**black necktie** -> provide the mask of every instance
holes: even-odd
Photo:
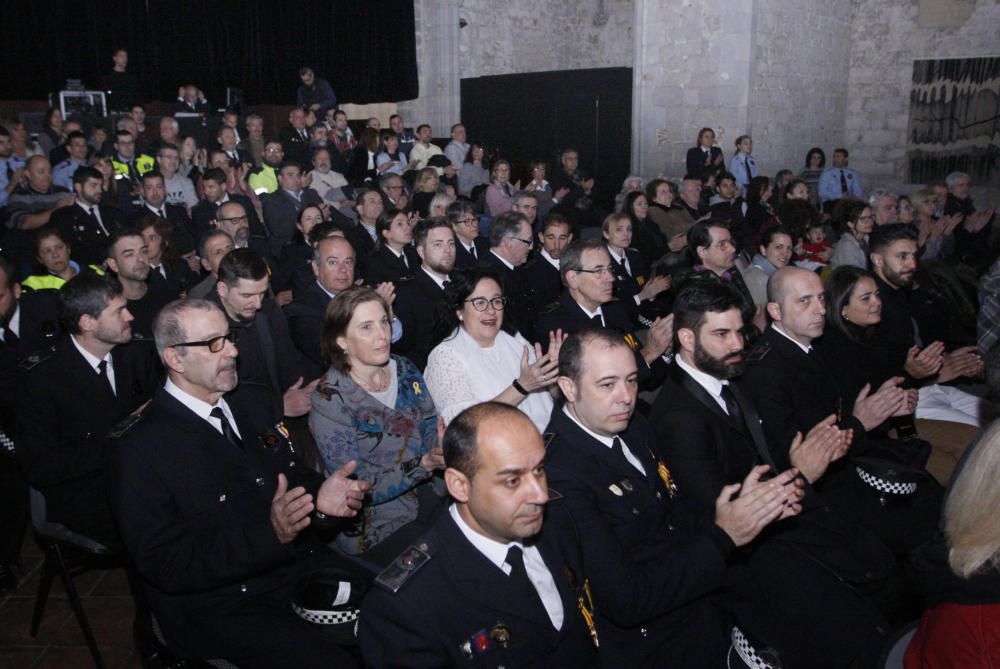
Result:
[[[16,347],[19,342],[19,338],[8,325],[8,326],[4,328],[4,335],[3,339],[6,344],[12,347]]]
[[[746,173],[747,184],[749,184],[753,177],[752,177],[750,165],[750,159],[748,155],[744,159],[744,165]]]
[[[591,320],[595,326],[600,327],[604,327],[603,319],[600,313],[596,315],[591,317]]]
[[[846,197],[849,193],[849,188],[844,170],[842,168],[840,171],[840,180],[842,195]]]
[[[537,589],[528,576],[523,559],[523,550],[518,546],[514,545],[509,548],[505,562],[511,566],[510,578],[512,583],[521,590],[525,597],[542,608],[547,613]]]
[[[211,410],[210,415],[220,421],[222,432],[226,439],[232,444],[238,447],[241,447],[241,440],[239,438],[220,407],[216,407]]]
[[[472,256],[474,259],[478,259],[476,248],[474,242],[470,248],[470,252]]]
[[[98,374],[105,384],[106,383],[109,390],[113,395],[116,395],[115,391],[111,383],[110,378],[108,374],[107,367],[107,360],[103,359],[98,363]]]
[[[441,285],[442,291],[447,290],[451,283],[450,280],[444,280]]]
[[[739,426],[741,430],[745,428],[745,421],[739,404],[736,400],[733,394],[730,386],[727,384],[722,386],[720,395],[724,402],[728,413],[731,419]]]

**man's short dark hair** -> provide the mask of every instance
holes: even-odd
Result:
[[[877,225],[873,231],[869,236],[868,244],[870,253],[883,254],[892,243],[902,240],[917,241],[917,234],[911,225],[903,223],[892,223],[894,224]]]
[[[521,411],[507,404],[494,401],[488,401],[471,406],[460,413],[451,421],[443,437],[443,453],[446,466],[462,473],[469,479],[473,478],[480,464],[478,449],[478,427],[489,419],[510,420],[527,417]]]
[[[734,175],[729,172],[724,171],[719,173],[716,179],[716,183],[718,184],[725,180],[733,181],[735,183],[736,180]]]
[[[299,170],[300,174],[302,171],[302,167],[299,162],[288,160],[284,160],[279,166],[277,170],[277,174],[281,174],[286,168],[293,167]]]
[[[465,215],[471,214],[475,215],[475,208],[472,202],[464,200],[456,200],[448,205],[446,212],[448,222],[452,225],[456,225],[461,217]]]
[[[82,184],[91,179],[103,180],[103,175],[96,168],[89,166],[79,166],[71,179],[73,184]]]
[[[167,142],[169,143],[162,143],[157,151],[157,155],[160,155],[163,151],[167,150],[171,150],[179,152],[179,148],[176,144]]]
[[[207,246],[208,242],[217,237],[225,237],[235,244],[231,236],[226,232],[217,228],[213,228],[201,236],[198,242],[197,248],[199,257],[204,258],[207,252]]]
[[[620,332],[606,328],[588,327],[571,334],[563,343],[559,352],[559,375],[572,379],[575,383],[579,383],[583,367],[583,355],[585,345],[593,343],[603,345],[608,348],[624,347],[631,349]]]
[[[413,233],[414,245],[419,247],[424,245],[429,232],[434,229],[442,228],[446,228],[450,231],[453,231],[451,225],[446,217],[429,217],[422,220],[415,226]]]
[[[699,260],[697,254],[697,249],[709,247],[712,244],[713,240],[710,230],[713,228],[730,229],[726,222],[719,220],[708,219],[710,220],[696,222],[687,232],[687,243],[695,261]]]
[[[233,287],[242,279],[257,281],[268,277],[268,268],[266,262],[258,255],[248,248],[237,248],[226,254],[220,263],[218,274],[219,282],[224,283],[229,287]]]
[[[562,251],[560,255],[560,276],[564,285],[568,285],[566,281],[566,275],[571,271],[579,271],[583,269],[583,255],[586,251],[599,249],[607,252],[606,241],[602,238],[597,238],[593,239],[581,239],[575,240],[568,244]]]
[[[144,239],[142,231],[159,220],[158,216],[150,214],[143,217],[133,225],[122,226],[112,232],[108,240],[106,247],[108,257],[112,258],[112,250],[119,240],[129,237],[138,237]]]
[[[421,124],[417,127],[416,132],[416,134],[419,134],[423,128],[427,127],[425,128],[431,129],[431,126],[428,124]]]
[[[689,281],[676,297],[673,307],[675,322],[675,331],[684,328],[697,332],[706,319],[706,313],[722,313],[735,309],[742,313],[744,306],[743,299],[738,290],[728,282],[716,281]]]
[[[17,280],[17,274],[14,265],[4,256],[0,254],[0,272],[3,276],[3,282],[7,289],[11,289],[15,283],[19,283]]]
[[[157,179],[164,180],[162,174],[156,170],[152,170],[141,175],[140,180],[144,187],[147,181],[153,179]]]
[[[492,219],[489,229],[488,235],[491,248],[495,248],[500,246],[506,238],[516,236],[519,232],[522,223],[527,223],[527,217],[518,212],[509,211],[498,215]]]
[[[572,224],[567,216],[558,212],[551,212],[542,217],[541,230],[544,233],[549,227],[557,225],[567,225],[571,234],[573,233],[573,228]]]
[[[68,146],[73,139],[80,138],[86,141],[86,135],[82,131],[76,130],[78,131],[73,131],[68,134],[64,144]]]
[[[109,277],[87,272],[78,274],[65,283],[58,291],[58,310],[60,322],[65,330],[72,334],[80,334],[79,320],[84,314],[96,319],[114,298],[122,294],[122,287],[117,281]]]
[[[211,180],[221,185],[225,185],[227,182],[227,176],[223,169],[219,168],[210,168],[206,169],[202,178],[203,180]]]
[[[299,69],[298,73],[300,77],[304,76],[308,74],[314,74],[312,67],[304,66]]]
[[[845,148],[836,148],[833,153],[835,154],[839,153],[843,155],[845,158],[849,158],[849,153],[847,149]]]

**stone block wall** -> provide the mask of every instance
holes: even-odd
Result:
[[[913,62],[917,58],[962,57],[1000,55],[1000,1],[989,0],[852,0],[853,14],[844,140],[851,152],[851,165],[860,171],[865,188],[886,187],[903,192],[916,191],[917,185],[905,184],[905,147]],[[975,191],[976,199],[997,203],[1000,196],[996,191]]]

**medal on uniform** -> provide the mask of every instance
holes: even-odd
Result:
[[[667,489],[670,499],[674,497],[677,491],[677,485],[673,482],[670,471],[662,460],[657,460],[657,470],[660,477]]]
[[[623,497],[623,491],[618,485],[613,483],[608,487],[609,491],[616,496]]]
[[[504,623],[498,622],[490,632],[490,638],[497,642],[501,647],[506,648],[508,647],[510,640],[510,630]]]
[[[583,592],[578,598],[578,606],[587,627],[593,643],[596,648],[599,648],[599,640],[596,626],[594,618],[595,609],[589,584],[589,580],[585,578],[583,586]]]

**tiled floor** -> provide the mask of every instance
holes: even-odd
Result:
[[[58,576],[54,579],[38,635],[33,639],[29,634],[31,616],[43,559],[42,553],[29,533],[22,550],[22,559],[27,573],[14,593],[0,597],[0,669],[93,669],[94,663]],[[141,663],[133,651],[132,631],[133,607],[124,569],[104,569],[88,571],[76,577],[74,581],[108,669],[138,669]]]

